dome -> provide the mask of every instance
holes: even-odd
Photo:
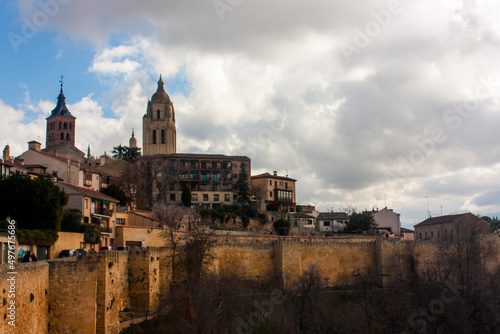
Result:
[[[168,94],[165,92],[164,87],[164,82],[162,81],[161,74],[158,83],[158,87],[156,93],[152,95],[151,101],[157,103],[168,103],[170,102],[170,98]]]

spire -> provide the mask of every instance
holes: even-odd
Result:
[[[88,144],[87,157],[88,158],[92,157],[91,156],[90,149],[90,144]]]
[[[161,74],[160,73],[160,77],[158,83],[158,87],[157,92],[165,92],[164,89],[164,82],[163,82]]]
[[[132,135],[129,141],[129,147],[137,147],[137,140],[134,135],[134,129],[132,129]]]
[[[57,103],[56,107],[52,110],[51,115],[52,116],[65,116],[69,117],[74,118],[74,116],[72,116],[65,103],[65,97],[63,91],[63,75],[61,75],[60,84],[60,94],[59,94]]]

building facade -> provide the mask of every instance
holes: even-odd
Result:
[[[321,232],[336,232],[343,231],[346,229],[349,218],[346,212],[323,212],[318,214],[316,218],[317,226],[317,230]]]
[[[490,224],[482,219],[470,213],[463,213],[465,214],[449,215],[429,218],[414,226],[415,240],[427,240],[440,241],[444,240],[453,241],[461,234],[472,234],[470,233],[484,234],[489,233],[489,228]]]
[[[273,211],[281,211],[285,210],[294,211],[296,203],[295,186],[296,180],[288,177],[289,176],[279,176],[275,170],[272,175],[268,172],[251,177],[251,182],[254,199],[265,204],[266,210]],[[264,207],[263,205],[259,205],[259,207]]]
[[[375,231],[384,232],[388,232],[394,234],[400,234],[400,214],[394,212],[393,209],[389,209],[386,207],[381,210],[375,210],[369,211],[373,217],[375,226],[374,229]]]
[[[231,205],[236,202],[237,190],[236,185],[239,173],[243,167],[249,176],[251,171],[251,163],[250,158],[243,156],[231,156],[212,154],[190,154],[179,153],[166,155],[144,156],[139,158],[134,165],[134,174],[138,176],[137,203],[137,208],[151,208],[154,202],[181,203],[181,195],[184,187],[188,187],[191,193],[193,206],[199,206],[209,208],[218,208],[224,205]],[[247,181],[250,185],[250,175]]]
[[[143,117],[143,155],[171,154],[176,153],[176,132],[175,113],[174,108],[169,96],[164,89],[164,83],[160,75],[156,92],[148,102],[146,114]]]

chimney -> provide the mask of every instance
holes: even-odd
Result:
[[[39,152],[41,149],[41,143],[40,143],[36,141],[32,141],[28,142],[29,146],[29,150],[34,150]]]
[[[276,176],[277,176],[277,171],[273,171],[273,175]]]
[[[4,161],[8,161],[10,158],[10,146],[8,145],[6,145],[3,151],[3,159]]]
[[[19,161],[20,161],[21,166],[24,166],[24,159],[20,159]]]

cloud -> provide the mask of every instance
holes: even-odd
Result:
[[[102,101],[87,95],[69,109],[77,116],[77,143],[85,148],[89,142],[96,153],[127,141],[133,126],[140,145],[142,122],[148,99],[155,91],[158,74],[162,73],[176,111],[178,151],[249,155],[254,172],[277,170],[297,179],[298,201],[315,203],[322,210],[352,203],[360,209],[387,206],[402,214],[405,225],[423,220],[426,215],[426,196],[432,199],[430,212],[457,212],[462,210],[500,212],[500,205],[487,199],[495,195],[487,176],[495,175],[500,155],[496,135],[499,122],[500,86],[498,2],[492,1],[458,3],[454,1],[401,1],[401,10],[389,17],[378,33],[368,36],[367,28],[388,11],[388,1],[357,2],[323,1],[252,1],[230,2],[231,9],[223,12],[214,7],[214,2],[184,1],[179,2],[115,0],[107,1],[69,1],[45,27],[76,40],[88,42],[97,50],[88,71],[97,74],[107,91]],[[20,14],[30,19],[40,8],[35,0],[19,1]],[[341,48],[344,42],[356,46],[358,50],[348,60]],[[47,105],[30,102],[36,110],[45,110]],[[7,106],[7,114],[17,118],[15,108]],[[103,116],[103,108],[112,108],[114,115]],[[366,35],[366,45],[354,44]]]

